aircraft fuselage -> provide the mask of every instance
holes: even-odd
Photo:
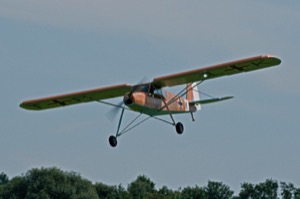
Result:
[[[144,92],[138,91],[140,92],[135,92],[131,94],[126,94],[124,97],[124,104],[130,108],[131,109],[138,112],[152,116],[170,114],[170,113],[174,114],[179,113],[189,112],[189,105],[188,100],[182,97],[179,97],[170,92],[163,90],[164,94],[163,95],[151,93]]]

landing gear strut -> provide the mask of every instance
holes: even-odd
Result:
[[[176,131],[178,134],[182,134],[184,130],[183,124],[180,122],[176,123],[172,115],[172,114],[169,109],[167,102],[164,100],[163,101],[165,106],[169,113],[169,114],[174,126],[175,126],[176,130]]]
[[[176,123],[174,119],[170,110],[169,109],[168,105],[164,99],[163,101],[172,121],[173,122],[169,122],[165,120],[158,118],[154,116],[150,116],[143,120],[133,126],[129,128],[129,126],[135,122],[142,114],[142,113],[132,120],[124,129],[120,131],[120,129],[124,113],[125,109],[123,105],[122,110],[119,120],[117,131],[115,135],[111,135],[109,138],[109,143],[111,147],[116,147],[117,145],[117,138],[123,134],[127,132],[138,125],[150,118],[154,118],[175,126],[176,131],[178,134],[182,134],[184,130],[184,127],[182,123],[180,122]]]
[[[116,136],[111,135],[109,138],[109,143],[112,147],[116,147],[117,145],[117,137],[120,135],[119,132],[121,124],[125,109],[124,108],[123,106],[122,111],[120,117],[118,126],[116,134]]]

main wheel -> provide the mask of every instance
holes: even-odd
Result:
[[[109,143],[112,147],[116,147],[117,145],[117,138],[116,137],[112,135],[112,136],[109,137]]]
[[[177,124],[176,122],[175,128],[176,126],[176,131],[178,134],[182,134],[184,130],[184,127],[182,123],[178,122]]]

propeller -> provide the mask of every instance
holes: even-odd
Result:
[[[114,120],[120,109],[122,109],[122,108],[124,105],[123,101],[121,101],[108,111],[105,115],[110,121]]]
[[[107,118],[111,121],[114,120],[116,116],[123,107],[124,109],[124,100],[123,100],[117,104],[113,105],[115,106],[105,114]],[[129,98],[130,98],[133,93],[138,89],[140,85],[145,84],[146,84],[150,81],[147,81],[148,79],[145,75],[138,83],[133,86],[131,92],[127,94]]]
[[[138,89],[140,85],[145,84],[147,84],[149,82],[147,77],[145,75],[138,83],[134,85],[130,93],[129,94],[130,97],[132,94],[133,93]]]

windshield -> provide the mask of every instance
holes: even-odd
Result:
[[[164,96],[165,98],[163,90],[161,88],[157,88],[153,85],[149,84],[144,84],[146,85],[141,85],[137,90],[137,91],[142,92],[148,93],[150,97],[151,96]]]

